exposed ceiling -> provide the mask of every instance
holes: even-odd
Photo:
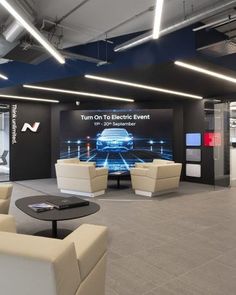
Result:
[[[106,77],[144,84],[168,89],[177,91],[181,91],[202,96],[205,98],[236,99],[236,84],[221,80],[184,69],[177,66],[172,62],[169,63],[160,65],[153,65],[132,69],[118,70],[120,71],[106,73]],[[133,98],[136,102],[151,101],[179,100],[183,98],[181,97],[161,93],[124,86],[95,81],[81,77],[75,77],[66,79],[34,84],[40,86],[89,92],[117,96],[117,95],[128,98]],[[83,102],[97,102],[99,101],[108,102],[108,100],[103,100],[92,97],[77,96],[23,88],[21,85],[10,89],[3,89],[1,93],[15,94],[29,96],[35,96],[50,99],[58,99],[62,102],[74,102],[77,100]],[[187,61],[230,76],[236,76],[235,72],[210,63],[198,58]]]
[[[154,7],[156,0],[150,0],[83,0],[22,0],[14,2],[22,5],[31,15],[34,11],[34,22],[38,28],[52,31],[55,27],[46,21],[56,22],[59,26],[55,34],[63,36],[61,42],[60,46],[64,48],[86,43],[100,39],[104,39],[140,31],[151,29],[153,25],[154,12],[152,8]],[[166,0],[163,13],[163,28],[167,27],[183,20],[198,12],[220,4],[230,2],[226,0],[178,0]],[[0,25],[4,26],[9,16],[2,7],[0,10]]]
[[[55,44],[60,48],[65,48],[78,45],[85,44],[98,40],[104,40],[113,37],[151,29],[153,25],[154,11],[155,0],[69,0],[8,0],[13,1],[22,7],[32,18],[32,22]],[[121,70],[111,74],[112,77],[119,78],[166,88],[187,92],[206,97],[211,97],[236,93],[236,85],[221,81],[194,73],[178,68],[171,63],[160,65],[153,65],[143,68]],[[68,89],[73,89],[83,91],[98,92],[112,95],[116,95],[130,97],[140,101],[146,100],[167,99],[174,99],[168,95],[137,90],[130,88],[104,84],[93,81],[89,81],[81,77],[75,77],[62,80],[52,81],[43,83],[43,85]],[[166,28],[172,25],[180,22],[208,9],[230,2],[229,0],[165,0],[162,28]],[[79,100],[84,101],[88,101],[92,98],[74,97],[37,91],[37,96],[39,97],[59,99],[65,102]],[[33,96],[35,92],[31,90],[24,89],[20,86],[10,89],[3,89],[0,93],[9,93],[23,95]],[[12,19],[0,5],[0,27],[4,30]],[[235,13],[233,8],[218,15],[202,21],[209,23],[215,20],[219,17]],[[27,40],[24,31],[18,37],[16,46],[20,46],[22,40]],[[203,62],[206,67],[214,68],[215,66],[198,59],[198,64]],[[3,36],[0,36],[0,58],[4,40]],[[16,58],[19,54],[18,47],[15,47],[14,55],[10,55]],[[33,57],[33,52],[28,52],[28,57]],[[232,71],[226,70],[230,75],[236,75]],[[219,67],[216,69],[221,72],[225,70]],[[217,27],[218,31],[222,31],[221,27]]]

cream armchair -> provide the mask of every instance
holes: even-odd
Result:
[[[15,222],[13,217],[8,215],[0,215],[0,255],[1,259],[0,274],[0,278],[1,294],[8,295],[43,295],[105,295],[105,278],[107,247],[107,228],[102,226],[98,226],[86,224],[82,225],[63,240],[59,240],[48,238],[20,234],[16,234]]]
[[[10,203],[11,197],[13,186],[12,184],[8,183],[4,183],[0,184],[0,214],[8,214],[9,210]]]
[[[174,162],[175,161],[171,161],[162,159],[153,159],[153,161],[151,162],[135,163],[135,167],[143,168],[148,167],[151,165],[162,165],[173,164]]]
[[[71,163],[76,164],[87,165],[96,166],[96,162],[92,162],[82,161],[81,162],[79,158],[70,158],[68,159],[59,159],[58,158],[57,163]]]
[[[55,164],[58,188],[64,193],[75,194],[83,196],[92,197],[96,197],[96,196],[104,194],[107,187],[108,169],[104,168],[96,168],[94,164],[88,163],[90,164],[71,163],[63,162],[59,162]]]
[[[172,163],[174,164],[158,165],[153,164],[145,167],[139,167],[130,169],[131,175],[132,187],[135,191],[136,194],[141,195],[152,197],[153,196],[177,190],[179,186],[180,176],[181,174],[182,164],[178,163]]]

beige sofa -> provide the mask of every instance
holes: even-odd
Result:
[[[136,194],[141,195],[147,196],[151,197],[157,195],[174,191],[178,189],[179,185],[180,178],[182,166],[182,164],[178,163],[172,163],[156,165],[152,163],[151,165],[140,167],[131,168],[130,172],[131,174],[132,187],[135,191]]]
[[[82,195],[80,196],[95,197],[104,194],[107,187],[108,169],[104,168],[96,168],[94,163],[90,163],[84,162],[82,163],[78,161],[70,162],[66,161],[58,161],[55,165],[58,188],[64,193]]]
[[[0,214],[8,214],[9,210],[10,203],[11,197],[13,186],[11,183],[3,183],[1,184],[0,185]]]
[[[105,276],[107,249],[107,228],[102,226],[98,226],[86,224],[82,225],[66,238],[62,240],[26,235],[16,233],[15,222],[13,217],[9,215],[0,215],[0,257],[1,261],[0,274],[0,278],[1,294],[6,295],[74,295],[105,295]]]

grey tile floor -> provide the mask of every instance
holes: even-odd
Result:
[[[109,251],[106,286],[106,295],[236,295],[236,188],[222,189],[200,184],[182,183],[179,191],[180,192],[150,199],[148,198],[136,197],[128,186],[130,182],[124,182],[127,186],[120,190],[113,188],[108,189],[107,194],[94,200],[101,205],[101,210],[97,213],[83,219],[63,222],[59,225],[66,228],[74,229],[82,223],[90,223],[106,225],[109,229]],[[16,199],[28,196],[46,193],[59,194],[54,179],[45,179],[43,180],[25,181],[14,183],[14,188],[10,211],[16,218],[19,232],[29,234],[50,227],[49,223],[36,220],[31,218],[18,210],[14,204]]]

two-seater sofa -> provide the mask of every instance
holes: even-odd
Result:
[[[105,277],[107,250],[107,228],[103,226],[85,224],[81,226],[63,240],[19,234],[16,233],[15,219],[12,216],[0,214],[0,291],[1,295],[11,295],[15,294],[20,295],[105,295]]]
[[[108,172],[108,168],[96,168],[94,162],[82,162],[78,159],[68,159],[64,160],[58,160],[55,165],[58,188],[64,193],[73,194],[89,197],[95,197],[104,194],[107,187]]]
[[[131,168],[130,172],[131,174],[132,187],[137,195],[142,195],[151,197],[153,196],[171,192],[177,190],[179,186],[180,177],[182,168],[182,163],[175,163],[170,161],[160,160],[155,160],[151,163],[143,163],[137,164],[135,168]]]

